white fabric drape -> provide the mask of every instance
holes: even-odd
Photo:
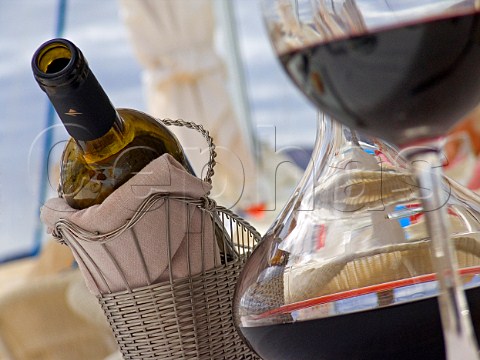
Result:
[[[212,0],[119,0],[123,18],[130,35],[135,52],[144,69],[144,82],[148,104],[148,112],[159,118],[178,118],[204,125],[214,139],[218,154],[213,181],[212,197],[225,207],[246,207],[263,201],[257,186],[257,170],[256,161],[252,151],[249,147],[237,118],[228,92],[225,65],[216,52],[214,43],[215,23]],[[191,130],[182,128],[172,128],[179,138],[196,172],[199,177],[208,161],[208,150],[202,137]]]

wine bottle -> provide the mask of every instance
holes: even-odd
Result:
[[[145,113],[131,109],[116,109],[96,79],[80,49],[67,39],[56,38],[46,42],[40,46],[33,56],[32,65],[34,76],[40,87],[48,96],[71,138],[66,145],[62,158],[60,169],[60,194],[72,208],[81,209],[100,203],[116,189],[137,173],[151,161],[165,153],[169,153],[184,166],[189,173],[195,174],[177,138],[164,125]],[[238,255],[219,218],[214,213],[215,233],[223,262],[235,259]]]
[[[61,162],[60,185],[61,194],[72,208],[81,209],[100,203],[117,188],[154,159],[165,153],[169,153],[192,174],[194,173],[176,137],[165,126],[146,114],[132,109],[115,109],[94,75],[81,51],[71,42],[65,39],[53,39],[41,45],[34,55],[32,61],[32,67],[35,79],[49,98],[71,138],[66,145]]]

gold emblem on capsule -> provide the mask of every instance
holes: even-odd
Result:
[[[73,109],[69,109],[69,111],[64,114],[71,116],[73,116],[79,115],[83,114]]]

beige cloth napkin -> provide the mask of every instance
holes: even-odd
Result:
[[[41,218],[51,233],[59,220],[64,219],[89,232],[102,234],[106,234],[119,228],[135,215],[140,205],[151,195],[157,193],[168,194],[168,198],[162,198],[147,211],[135,225],[106,240],[92,240],[79,237],[70,231],[61,231],[64,240],[70,247],[84,277],[89,290],[96,295],[131,289],[164,281],[193,275],[212,268],[219,263],[219,252],[215,239],[213,223],[210,214],[193,205],[177,198],[188,198],[199,199],[208,195],[211,185],[189,174],[170,154],[165,154],[147,165],[144,169],[115,191],[100,204],[81,210],[72,209],[63,198],[55,198],[48,200],[41,210]]]

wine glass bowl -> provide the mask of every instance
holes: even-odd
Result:
[[[270,35],[278,56],[287,72],[300,89],[321,109],[352,128],[364,131],[400,146],[409,145],[421,139],[429,139],[441,136],[480,101],[480,69],[477,65],[480,60],[480,15],[475,11],[474,2],[458,1],[385,1],[384,9],[378,8],[381,1],[298,1],[296,8],[293,1],[264,2],[265,12]]]
[[[312,160],[294,194],[246,264],[238,283],[234,308],[239,330],[253,349],[264,359],[307,359],[319,357],[326,359],[478,359],[476,338],[472,325],[480,326],[480,292],[477,281],[480,268],[480,205],[480,198],[442,175],[441,140],[448,130],[480,101],[480,16],[477,1],[391,0],[262,0],[265,22],[276,54],[294,83],[325,115],[321,116]],[[469,309],[463,288],[468,289]]]

